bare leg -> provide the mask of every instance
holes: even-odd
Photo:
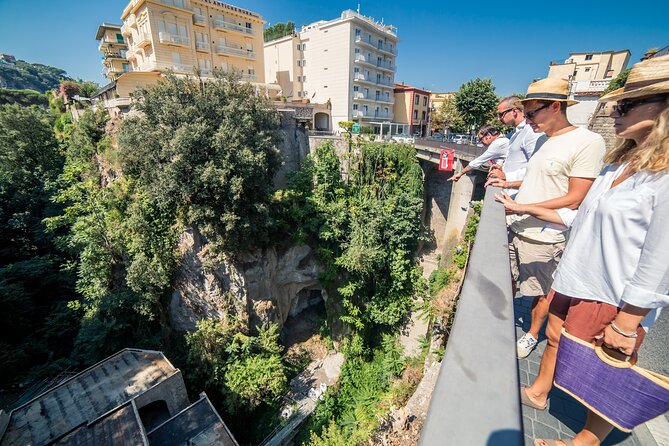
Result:
[[[533,299],[531,314],[531,323],[530,327],[529,332],[534,338],[538,340],[538,335],[539,331],[543,325],[548,315],[549,311],[550,302],[546,296],[538,296]]]
[[[588,413],[586,423],[583,429],[575,436],[574,441],[575,445],[580,446],[599,446],[610,433],[613,429],[613,426],[596,414],[588,410]]]
[[[552,312],[548,316],[548,323],[546,333],[548,340],[541,359],[539,371],[535,381],[528,387],[527,394],[531,400],[540,405],[544,405],[547,399],[547,396],[552,387],[555,372],[557,351],[561,330],[565,317]]]

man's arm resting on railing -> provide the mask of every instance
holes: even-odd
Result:
[[[566,208],[577,209],[585,197],[593,182],[594,182],[594,178],[590,178],[570,177],[567,194],[561,197],[556,198],[536,203],[530,203],[533,205],[551,209]]]

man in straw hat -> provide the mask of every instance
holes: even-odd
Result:
[[[602,167],[602,160],[605,150],[605,143],[601,136],[586,129],[573,126],[567,119],[567,107],[578,102],[569,99],[569,85],[566,80],[547,78],[531,83],[523,101],[525,118],[535,132],[544,132],[548,138],[541,147],[530,159],[516,198],[517,203],[531,204],[550,209],[570,208],[577,209]],[[530,330],[516,342],[518,357],[523,358],[529,355],[537,344],[538,334],[548,315],[549,305],[548,296],[553,275],[564,249],[568,228],[548,224],[544,221],[529,215],[510,215],[507,220],[509,227],[509,247],[512,273],[515,281],[519,282],[521,295],[533,298]],[[492,179],[488,184],[504,187],[503,180]]]

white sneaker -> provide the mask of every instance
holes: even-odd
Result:
[[[530,333],[527,333],[519,339],[518,338],[517,345],[517,354],[518,358],[523,358],[527,357],[536,346],[538,342]]]

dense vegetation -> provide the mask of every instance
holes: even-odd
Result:
[[[287,189],[273,191],[272,180],[278,165],[278,115],[263,96],[256,96],[251,86],[224,75],[217,80],[203,84],[196,80],[173,77],[141,93],[140,112],[125,119],[113,133],[106,114],[87,110],[75,125],[68,117],[61,98],[49,95],[50,109],[5,105],[0,108],[0,221],[3,243],[0,283],[0,316],[4,325],[0,365],[6,385],[26,378],[29,369],[46,375],[67,367],[80,368],[128,346],[164,350],[184,371],[191,390],[205,390],[233,425],[247,424],[285,392],[291,370],[282,354],[276,326],[250,327],[242,315],[229,314],[225,322],[201,321],[196,332],[186,335],[170,331],[166,307],[178,261],[176,247],[179,236],[187,226],[205,236],[213,258],[232,258],[249,250],[277,243],[309,243],[325,267],[320,283],[328,290],[328,322],[340,324],[339,335],[349,334],[342,385],[327,397],[312,426],[316,433],[332,419],[349,419],[352,428],[341,431],[349,438],[362,438],[374,429],[374,419],[395,378],[405,370],[393,334],[425,288],[413,258],[423,231],[420,221],[423,195],[422,173],[411,146],[356,142],[342,162],[331,145],[321,146],[293,176]],[[351,416],[362,387],[367,388],[362,410]],[[258,432],[248,432],[245,441],[255,441]]]
[[[0,105],[7,104],[17,104],[23,106],[37,105],[46,108],[48,107],[49,103],[47,96],[36,91],[32,90],[15,90],[4,88],[0,88]]]
[[[32,64],[19,59],[14,62],[9,62],[5,60],[0,60],[0,87],[19,90],[26,89],[32,90],[43,93],[53,88],[58,88],[60,84],[61,80],[71,80],[63,69],[41,64]]]
[[[265,28],[263,32],[264,36],[264,41],[266,42],[286,36],[294,33],[295,29],[295,24],[289,21],[286,23],[277,23],[266,28]]]

